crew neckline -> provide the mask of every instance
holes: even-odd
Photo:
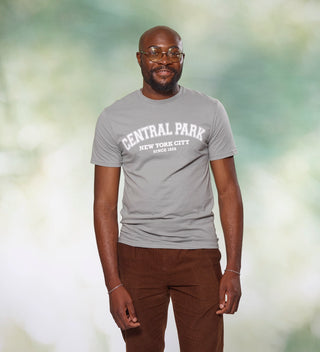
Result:
[[[139,97],[143,100],[148,103],[157,105],[171,103],[171,102],[176,100],[177,99],[183,94],[184,88],[183,86],[179,85],[179,89],[178,93],[171,97],[164,99],[156,100],[158,99],[152,99],[147,97],[142,93],[142,89],[139,89],[138,92]]]

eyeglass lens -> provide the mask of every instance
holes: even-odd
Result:
[[[161,60],[163,55],[166,54],[169,59],[174,62],[176,62],[180,60],[182,53],[179,49],[179,48],[174,47],[170,48],[169,49],[167,53],[163,53],[161,48],[157,47],[150,47],[148,53],[149,59],[152,61],[159,61]]]

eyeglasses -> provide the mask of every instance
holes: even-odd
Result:
[[[152,46],[147,50],[149,51],[145,51],[139,50],[140,53],[146,55],[149,60],[153,62],[158,62],[162,60],[163,54],[166,54],[168,59],[172,62],[179,62],[184,55],[185,55],[179,48],[175,47],[173,47],[169,48],[167,52],[162,52],[161,48],[156,46]]]

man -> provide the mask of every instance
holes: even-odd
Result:
[[[95,164],[94,218],[97,243],[110,301],[110,310],[117,325],[121,328],[126,345],[127,351],[163,351],[168,304],[172,300],[181,352],[223,351],[223,314],[234,314],[237,310],[241,294],[240,275],[243,219],[241,195],[237,180],[233,157],[236,151],[228,118],[223,106],[218,100],[178,85],[185,55],[182,51],[182,42],[178,33],[166,26],[158,26],[148,30],[141,36],[136,56],[143,76],[143,87],[119,100],[104,110],[97,122],[91,162]],[[227,265],[223,276],[220,267],[220,254],[213,219],[213,198],[210,180],[209,165],[212,169],[218,193],[220,216],[226,243]],[[120,237],[118,238],[117,206],[120,171],[121,166],[125,176]]]

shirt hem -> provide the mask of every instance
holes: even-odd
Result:
[[[121,243],[135,247],[146,248],[168,249],[219,249],[219,245],[217,244],[205,245],[205,244],[197,246],[190,244],[184,243],[186,244],[178,243],[180,244],[172,243],[159,244],[151,243],[145,243],[141,244],[140,242],[138,243],[134,241],[131,241],[127,239],[123,240],[120,236],[117,242]]]
[[[209,158],[210,161],[218,160],[232,156],[236,155],[239,152],[235,149],[227,153],[214,156],[210,157]]]
[[[107,162],[108,163],[104,162],[103,162],[92,160],[90,162],[95,165],[109,167],[121,167],[121,164],[117,163]]]

